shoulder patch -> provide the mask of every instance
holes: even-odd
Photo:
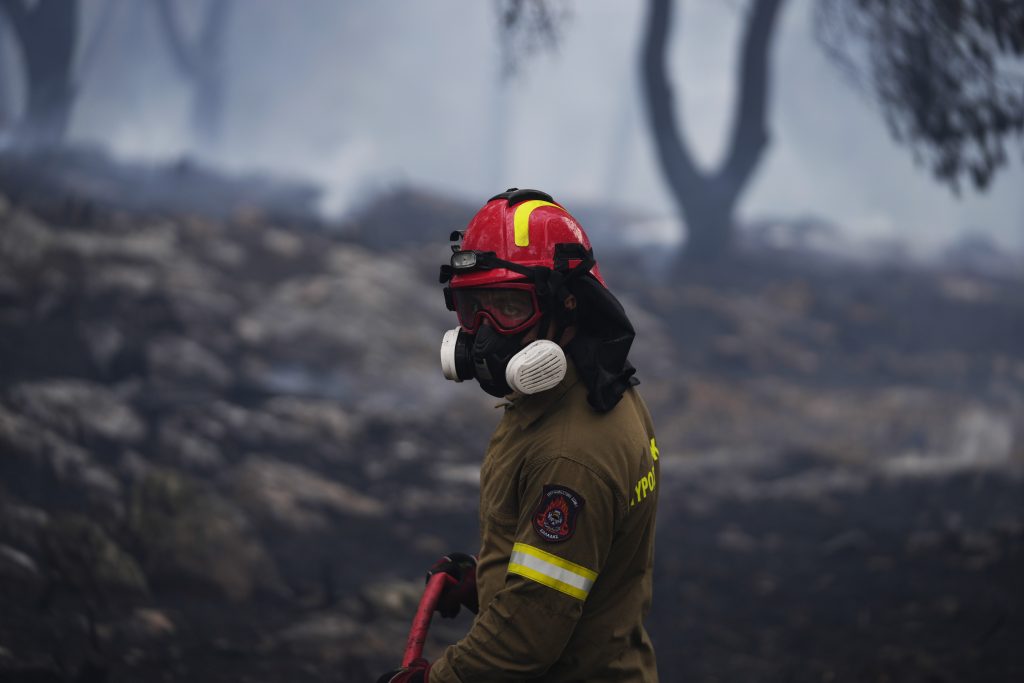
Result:
[[[585,502],[581,496],[567,487],[556,484],[549,484],[544,486],[542,494],[532,517],[532,523],[535,531],[544,540],[550,542],[560,542],[565,541],[572,537],[576,529],[577,517]]]

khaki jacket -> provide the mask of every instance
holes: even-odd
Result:
[[[552,390],[511,400],[492,438],[481,469],[480,527],[482,536],[477,575],[480,610],[467,636],[446,650],[430,671],[430,683],[537,680],[544,681],[657,681],[655,654],[642,622],[650,606],[659,464],[652,423],[647,408],[635,389],[628,389],[614,409],[601,415],[587,404],[585,387],[571,364],[565,380]]]

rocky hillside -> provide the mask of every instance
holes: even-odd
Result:
[[[392,611],[405,622],[411,583],[373,590],[371,582],[414,578],[425,560],[449,546],[423,529],[461,530],[463,546],[473,539],[474,486],[466,467],[494,419],[488,401],[443,381],[435,364],[440,333],[450,323],[425,258],[416,252],[381,256],[318,234],[285,232],[253,216],[218,222],[202,218],[106,214],[87,226],[52,223],[0,202],[0,346],[2,350],[0,571],[4,576],[0,664],[19,671],[76,669],[86,656],[119,658],[129,652],[119,638],[199,637],[179,620],[196,618],[181,607],[182,595],[214,601],[220,611],[273,604],[268,632],[279,646],[324,636],[335,649],[357,640],[360,656],[391,656],[390,641],[369,650],[358,625],[365,612]],[[134,644],[128,666],[147,666],[151,641]],[[465,522],[424,521],[457,513]],[[133,636],[139,618],[154,628]],[[66,643],[68,652],[53,652],[53,642]]]
[[[369,680],[399,658],[426,566],[445,550],[474,548],[476,531],[477,462],[497,414],[489,396],[442,379],[436,358],[440,336],[453,323],[436,286],[436,267],[448,252],[445,233],[433,245],[383,251],[309,227],[285,225],[256,210],[219,218],[35,199],[0,201],[0,676],[12,680]],[[1010,680],[1023,676],[1024,603],[1019,578],[1024,566],[1024,292],[1020,281],[967,273],[892,270],[763,258],[729,270],[691,271],[668,283],[651,282],[635,267],[637,256],[622,252],[601,256],[604,273],[620,292],[639,330],[635,358],[665,453],[655,606],[650,621],[664,680]],[[470,622],[464,617],[433,626],[431,653],[458,638]]]

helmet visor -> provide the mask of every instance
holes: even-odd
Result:
[[[540,318],[540,311],[532,285],[522,284],[506,284],[501,287],[458,288],[452,290],[452,298],[459,322],[468,333],[475,333],[484,319],[488,320],[492,326],[501,332],[508,334],[516,333],[531,326]]]

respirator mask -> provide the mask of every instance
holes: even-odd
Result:
[[[440,351],[442,370],[447,379],[459,382],[475,378],[486,393],[499,398],[515,391],[524,394],[540,393],[558,385],[565,376],[567,368],[566,357],[561,347],[553,341],[541,339],[522,347],[526,331],[513,335],[503,335],[487,325],[481,325],[475,334],[467,333],[461,326],[445,332]]]

